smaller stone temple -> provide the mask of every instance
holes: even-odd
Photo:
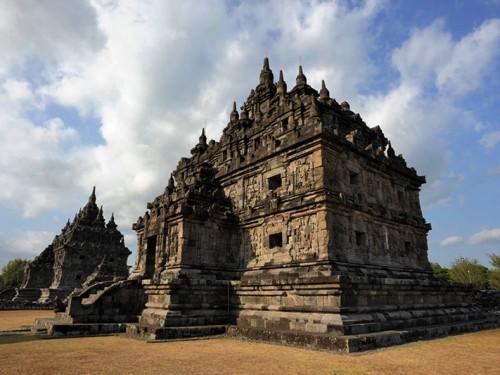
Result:
[[[75,216],[72,222],[68,221],[62,229],[61,233],[55,236],[52,242],[32,261],[26,267],[24,281],[11,300],[12,304],[39,305],[52,305],[56,299],[62,300],[76,289],[84,288],[95,283],[112,282],[124,279],[128,276],[127,258],[131,252],[125,245],[123,236],[117,228],[113,213],[106,224],[101,205],[100,209],[96,203],[95,186],[87,203]]]

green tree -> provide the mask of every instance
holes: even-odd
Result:
[[[449,270],[450,279],[455,282],[467,284],[471,284],[478,288],[488,288],[488,269],[480,264],[474,259],[470,259],[461,257],[455,260]]]
[[[431,267],[434,275],[438,278],[445,280],[449,280],[450,278],[449,273],[449,269],[445,267],[442,267],[439,263],[435,263],[431,262]]]
[[[489,254],[490,262],[494,268],[499,269],[500,269],[500,255],[493,254]]]
[[[19,287],[23,281],[24,275],[25,267],[28,261],[23,259],[15,259],[8,262],[2,269],[0,276],[0,289],[15,287]]]
[[[489,255],[490,259],[490,262],[493,267],[494,268],[489,270],[488,275],[489,287],[493,289],[500,290],[500,255],[492,254]]]

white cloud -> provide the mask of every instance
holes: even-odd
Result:
[[[10,260],[17,258],[21,258],[31,260],[50,244],[55,234],[44,231],[25,231],[13,235],[0,232],[0,265],[4,265]]]
[[[495,131],[484,134],[480,141],[481,145],[487,149],[490,150],[494,149],[499,142],[500,144],[500,131]]]
[[[425,205],[449,202],[458,176],[447,174],[453,155],[447,151],[446,132],[453,127],[456,131],[457,126],[477,131],[485,127],[475,117],[472,112],[461,109],[457,99],[478,87],[493,64],[500,50],[500,20],[487,21],[461,39],[456,41],[444,29],[445,21],[439,20],[424,29],[414,29],[409,39],[392,53],[392,64],[400,74],[399,84],[385,93],[360,98],[361,111],[370,123],[380,125],[398,152],[402,152],[410,165],[414,166],[420,174],[426,174],[428,184],[423,187],[423,201]],[[473,56],[469,51],[475,51]]]
[[[33,217],[43,210],[61,203],[69,195],[74,177],[74,166],[65,158],[64,147],[73,144],[78,141],[78,135],[75,130],[65,125],[59,117],[52,118],[38,125],[33,124],[25,114],[26,109],[30,109],[35,101],[34,96],[25,82],[7,80],[0,92],[0,134],[0,186],[0,201],[10,205],[14,204],[21,205],[25,217]]]
[[[102,45],[103,41],[95,22],[95,12],[88,1],[78,0],[71,1],[59,0],[53,0],[41,2],[34,0],[2,2],[0,14],[0,49],[3,57],[0,63],[0,75],[13,71],[17,73],[23,70],[26,59],[37,59],[44,64],[53,65],[63,60],[74,59],[79,60],[87,56]]]
[[[459,236],[451,236],[442,240],[440,243],[441,246],[445,247],[457,245],[463,243],[464,241],[463,237]]]
[[[30,254],[37,255],[47,246],[49,245],[53,238],[54,234],[50,232],[44,231],[26,231],[21,237],[13,240],[11,245],[13,250],[20,253],[26,253]]]
[[[494,229],[489,229],[483,230],[472,235],[469,240],[469,243],[475,245],[479,244],[492,243],[500,243],[500,228],[492,228]]]
[[[369,54],[377,47],[374,21],[385,3],[370,0],[355,6],[326,1],[214,2],[60,1],[6,2],[0,13],[0,52],[5,58],[0,64],[0,132],[0,151],[0,204],[20,206],[26,216],[35,216],[44,210],[65,207],[88,194],[91,185],[97,185],[99,201],[105,205],[106,212],[114,211],[121,228],[126,229],[145,208],[145,203],[161,192],[180,156],[187,154],[205,123],[209,137],[217,138],[226,123],[233,98],[240,103],[257,83],[263,56],[269,55],[276,78],[281,67],[289,86],[293,87],[299,59],[310,82],[316,88],[325,79],[332,95],[340,101],[351,99],[353,110],[357,107],[370,126],[380,124],[395,146],[421,174],[426,174],[429,182],[424,191],[424,201],[429,204],[449,201],[451,183],[460,182],[460,175],[448,172],[451,157],[442,139],[450,124],[475,129],[480,123],[473,114],[459,108],[454,100],[478,87],[498,51],[499,20],[488,21],[459,40],[454,40],[442,20],[414,32],[392,55],[392,65],[400,74],[400,81],[388,91],[361,96],[366,84],[377,72]],[[75,109],[83,116],[96,118],[104,143],[97,145],[81,143],[73,126],[56,117],[46,122],[29,117],[29,110],[42,110],[53,103]],[[425,93],[430,85],[438,92],[434,97]],[[474,61],[466,54],[473,50]]]
[[[77,109],[82,116],[95,116],[100,122],[100,132],[105,142],[99,146],[77,144],[69,150],[62,139],[55,151],[66,148],[58,161],[66,166],[55,167],[71,175],[72,185],[59,190],[63,195],[79,190],[86,194],[91,185],[97,185],[100,199],[108,209],[116,212],[119,223],[131,223],[145,208],[145,202],[161,192],[169,174],[181,156],[186,155],[206,122],[208,136],[217,138],[227,122],[231,103],[235,97],[239,103],[257,83],[263,56],[271,51],[271,63],[277,77],[279,67],[283,67],[291,88],[294,83],[300,55],[311,83],[318,86],[323,77],[343,95],[353,95],[374,70],[368,59],[367,41],[371,38],[367,30],[380,8],[380,2],[369,1],[354,8],[335,2],[281,2],[232,4],[230,9],[224,2],[191,2],[173,3],[154,1],[147,4],[131,1],[117,3],[93,2],[93,11],[81,13],[87,22],[80,21],[76,26],[86,24],[69,35],[83,39],[78,44],[85,52],[56,55],[50,68],[44,71],[45,82],[36,88],[37,99],[45,103],[51,102]],[[29,186],[38,187],[40,194],[30,193],[38,202],[25,214],[32,215],[49,206],[52,197],[42,185],[32,182]],[[61,46],[54,46],[59,38],[54,38],[52,44],[24,51],[25,56],[47,58],[52,50],[63,51],[66,47],[64,39]],[[3,177],[15,187],[21,181],[13,172]],[[332,39],[336,40],[335,48],[324,48]],[[22,201],[21,191],[14,200]],[[47,13],[31,9],[36,15]]]

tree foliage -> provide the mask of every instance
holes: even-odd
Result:
[[[23,281],[26,264],[29,262],[23,259],[15,259],[8,262],[2,269],[0,276],[0,289],[15,287],[19,287]]]
[[[489,254],[490,262],[492,266],[496,269],[500,269],[500,255],[493,254]]]
[[[455,260],[450,268],[449,273],[451,280],[459,283],[470,284],[474,285],[475,287],[483,289],[488,287],[488,269],[480,264],[474,259],[470,259],[461,257]]]
[[[490,259],[490,262],[494,269],[490,269],[488,275],[489,287],[492,289],[500,290],[500,255],[492,254],[489,255]]]
[[[445,280],[449,280],[450,278],[449,273],[449,269],[445,267],[443,267],[438,263],[432,263],[431,261],[431,267],[434,275],[438,278]]]

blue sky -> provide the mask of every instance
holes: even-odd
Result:
[[[347,100],[370,126],[380,125],[395,147],[428,181],[421,194],[425,218],[434,225],[429,237],[429,259],[448,265],[459,256],[475,258],[487,265],[487,253],[500,253],[500,2],[496,0],[442,1],[169,1],[25,1],[1,2],[0,13],[0,167],[0,266],[15,257],[31,258],[41,251],[85,202],[93,185],[97,185],[97,196],[107,219],[113,211],[130,249],[135,251],[135,237],[130,225],[145,211],[146,203],[162,191],[179,158],[187,154],[205,125],[208,137],[218,139],[234,100],[240,104],[257,83],[263,57],[268,55],[275,74],[282,68],[291,87],[300,61],[311,85],[318,88],[324,78],[332,96],[339,101]]]

